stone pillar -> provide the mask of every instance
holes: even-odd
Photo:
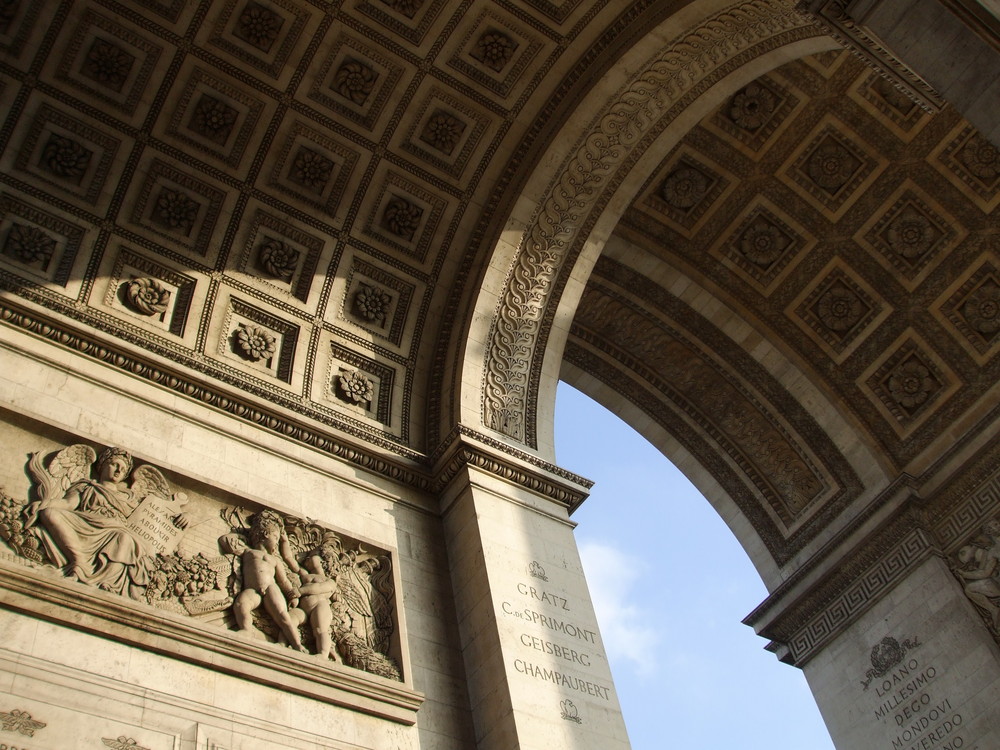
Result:
[[[987,750],[1000,747],[1000,651],[981,617],[964,594],[963,589],[940,556],[932,555],[922,562],[845,631],[805,665],[804,670],[836,746],[856,750]]]
[[[581,492],[579,486],[566,491],[567,483],[533,467],[514,466],[510,456],[488,455],[489,451],[464,443],[450,458],[449,481],[442,498],[446,540],[478,750],[550,750],[554,748],[608,750],[630,747],[577,549],[566,501],[556,498]]]

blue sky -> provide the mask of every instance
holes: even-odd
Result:
[[[633,750],[723,750],[833,750],[833,746],[802,673],[763,650],[766,641],[740,622],[767,594],[744,551],[708,502],[666,458],[613,414],[562,382],[558,390],[555,427],[558,465],[596,481],[590,497],[574,515],[577,538]]]

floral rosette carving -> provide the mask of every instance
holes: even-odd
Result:
[[[56,249],[56,240],[37,227],[14,223],[10,228],[4,249],[9,255],[26,264],[38,263],[45,264],[50,260]]]
[[[354,300],[354,308],[358,316],[372,322],[384,323],[392,300],[391,296],[383,290],[371,285],[362,284],[355,295]]]
[[[910,359],[899,366],[890,376],[887,383],[887,387],[892,398],[901,406],[907,409],[912,409],[923,404],[937,387],[937,382],[927,367],[914,359]]]
[[[775,98],[765,87],[753,82],[735,96],[733,98],[729,107],[729,116],[732,121],[742,128],[752,131],[758,129],[773,115],[775,108]]]
[[[423,212],[420,207],[398,196],[393,196],[386,205],[383,215],[383,224],[389,231],[398,236],[408,240],[412,239],[418,227]]]
[[[970,294],[961,308],[968,325],[987,338],[992,338],[1000,328],[1000,287],[993,283],[988,283],[981,286]]]
[[[138,278],[126,283],[124,292],[127,303],[134,311],[146,316],[161,315],[167,311],[172,293],[153,278]]]
[[[200,204],[185,193],[167,188],[163,188],[158,195],[154,209],[154,218],[169,229],[180,230],[189,233],[197,219],[200,208]]]
[[[117,91],[121,90],[135,62],[135,58],[119,47],[97,37],[90,48],[82,66],[83,72],[94,80],[110,87]]]
[[[346,98],[358,105],[363,105],[371,93],[378,76],[376,72],[369,66],[359,61],[351,59],[345,61],[338,70],[332,83],[332,88]]]
[[[257,326],[241,324],[236,333],[236,344],[240,353],[251,361],[258,362],[275,354],[277,349],[277,342],[275,337],[264,329]]]
[[[507,35],[498,31],[488,31],[478,39],[473,54],[475,58],[480,60],[493,70],[497,72],[503,69],[513,56],[517,46],[515,42]]]
[[[677,170],[667,177],[660,189],[661,197],[670,205],[683,210],[690,209],[701,201],[707,193],[709,188],[709,178],[696,168],[684,166]]]
[[[341,372],[337,379],[337,392],[344,400],[361,405],[369,405],[374,398],[374,383],[359,371]]]
[[[885,232],[885,238],[892,250],[908,260],[918,258],[930,249],[934,243],[935,233],[934,228],[929,219],[921,212],[911,206],[907,206],[890,223]]]
[[[314,150],[306,148],[301,148],[294,159],[291,169],[291,178],[296,182],[316,192],[322,192],[332,175],[334,168],[334,162],[322,154]]]
[[[262,6],[252,3],[247,5],[239,18],[236,29],[235,34],[259,49],[266,52],[270,49],[276,40],[284,21],[279,15]]]
[[[78,181],[82,178],[88,167],[93,153],[77,141],[52,133],[44,148],[42,154],[42,163],[55,175],[72,180]]]
[[[849,330],[860,320],[866,309],[864,304],[855,292],[843,286],[834,286],[821,296],[817,304],[816,311],[819,318],[826,327],[837,332],[843,332]]]
[[[809,159],[806,165],[806,171],[809,176],[817,185],[830,193],[834,193],[848,182],[858,167],[857,159],[845,148],[838,143],[828,140],[818,147]]]
[[[437,111],[430,117],[425,126],[421,139],[445,154],[451,154],[457,146],[466,126],[463,122],[450,114],[442,111]]]
[[[778,227],[762,218],[758,218],[741,235],[739,243],[739,249],[748,260],[760,266],[765,267],[769,266],[780,258],[790,243],[789,239]]]
[[[1000,150],[980,135],[977,134],[971,138],[959,154],[959,158],[971,174],[989,185],[1000,176]]]
[[[269,238],[260,244],[258,251],[258,260],[261,267],[264,271],[273,277],[285,281],[290,280],[298,263],[300,255],[298,251],[282,241],[273,238]]]

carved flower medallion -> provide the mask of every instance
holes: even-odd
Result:
[[[937,238],[937,233],[931,221],[921,212],[912,206],[908,206],[890,221],[885,233],[885,238],[892,250],[908,260],[918,258],[930,249]]]
[[[757,217],[741,235],[739,241],[739,249],[748,260],[760,266],[767,267],[779,259],[790,243],[789,239],[780,228],[763,218]]]
[[[275,238],[266,238],[258,248],[258,260],[261,268],[272,277],[286,281],[290,280],[298,263],[300,255],[298,251],[287,244]]]
[[[383,226],[392,233],[406,240],[411,240],[416,232],[423,212],[420,207],[395,194],[387,203],[383,213]]]
[[[761,127],[773,114],[775,110],[775,98],[767,89],[757,83],[752,83],[734,96],[729,106],[728,112],[730,119],[739,126],[747,130],[755,130]]]
[[[56,240],[37,227],[13,223],[9,231],[4,247],[5,253],[26,264],[38,263],[46,267],[56,248]]]
[[[988,339],[992,338],[1000,328],[1000,288],[994,283],[988,283],[981,286],[969,295],[962,307],[962,312],[969,326]]]
[[[836,192],[848,182],[860,165],[859,161],[842,145],[828,138],[813,153],[808,159],[805,166],[807,175],[820,187],[832,194]]]
[[[293,161],[289,174],[290,179],[297,183],[318,193],[322,192],[325,188],[332,175],[334,167],[334,162],[322,154],[314,150],[304,147],[299,149]]]
[[[153,218],[162,225],[173,230],[180,230],[185,234],[189,234],[198,216],[200,204],[185,193],[168,188],[163,188],[158,195],[153,211]]]
[[[485,32],[477,41],[472,56],[482,62],[494,71],[499,72],[509,63],[518,45],[507,35],[499,31],[492,30]]]
[[[833,286],[824,293],[817,302],[816,313],[822,323],[828,328],[837,332],[847,331],[857,324],[866,311],[866,306],[856,293],[847,287],[838,284]]]
[[[710,180],[704,173],[690,166],[682,166],[667,177],[661,186],[660,193],[663,199],[670,205],[683,210],[689,209],[699,203],[706,195],[710,186]]]
[[[442,110],[438,110],[429,118],[419,138],[444,154],[451,155],[457,146],[466,127],[465,123],[454,116]]]
[[[346,98],[358,105],[363,105],[373,90],[378,74],[369,65],[354,59],[346,59],[337,71],[331,85],[332,89]]]
[[[125,298],[129,306],[135,311],[145,316],[161,315],[166,312],[172,293],[153,278],[137,278],[127,283],[125,287]]]
[[[136,58],[121,48],[101,38],[95,38],[81,66],[81,72],[93,80],[106,86],[116,91],[121,91],[135,62]]]
[[[259,4],[251,2],[246,5],[239,18],[233,33],[238,37],[264,52],[268,52],[276,40],[284,23],[284,19],[273,11]]]
[[[374,383],[360,372],[356,371],[342,372],[337,378],[337,389],[342,398],[353,403],[364,405],[370,404],[374,397]]]
[[[82,179],[94,153],[78,142],[52,132],[41,154],[41,165],[57,176],[79,183]]]
[[[385,321],[392,299],[390,295],[377,287],[365,284],[361,284],[354,298],[354,309],[359,316],[367,320],[381,324]]]
[[[195,132],[220,145],[224,145],[228,139],[238,116],[238,112],[221,100],[204,94],[196,105],[189,124],[190,128]]]
[[[277,348],[276,338],[266,330],[256,326],[241,323],[236,332],[236,343],[239,349],[246,358],[252,361],[257,362],[270,357],[276,352]]]
[[[992,184],[1000,175],[1000,150],[980,135],[976,134],[972,137],[960,152],[958,156],[969,172],[987,184]]]
[[[915,359],[909,359],[898,366],[888,378],[887,387],[892,398],[899,404],[907,409],[912,409],[924,403],[938,385],[928,368]]]

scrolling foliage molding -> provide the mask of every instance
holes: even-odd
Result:
[[[785,33],[803,28],[818,33],[808,19],[780,0],[755,0],[737,5],[709,19],[696,30],[671,44],[645,66],[610,103],[561,169],[525,235],[518,255],[510,271],[491,325],[486,349],[483,388],[483,419],[486,426],[520,442],[535,445],[534,392],[542,353],[537,350],[544,341],[546,320],[559,288],[558,277],[584,238],[579,236],[589,214],[609,199],[615,173],[625,165],[646,136],[661,126],[679,100],[730,60],[753,47],[783,38]]]
[[[220,648],[234,652],[239,661],[243,645],[274,654],[301,652],[293,661],[307,665],[302,675],[322,673],[335,684],[339,674],[358,684],[354,669],[397,683],[403,682],[401,640],[392,554],[342,535],[309,520],[248,504],[230,505],[174,491],[161,471],[150,464],[140,464],[123,448],[107,447],[99,452],[89,445],[75,444],[46,456],[34,452],[25,466],[33,482],[25,498],[0,490],[0,537],[9,550],[0,559],[28,569],[33,580],[68,579],[129,601],[139,622],[191,620],[201,632],[218,632]],[[63,603],[87,599],[76,594],[59,599]],[[72,612],[64,620],[75,625]]]

